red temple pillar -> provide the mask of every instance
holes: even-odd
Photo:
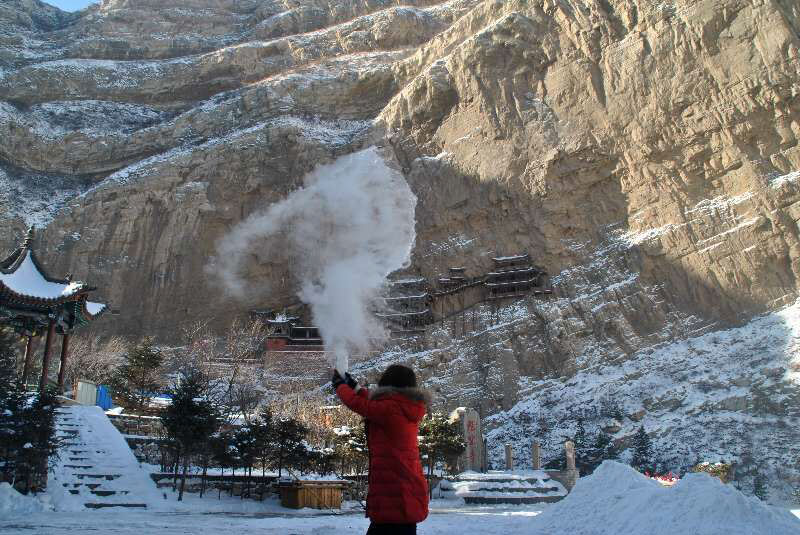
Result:
[[[58,377],[58,389],[59,395],[63,393],[64,381],[67,362],[69,351],[70,333],[65,333],[62,338],[61,356],[59,372]]]
[[[55,319],[51,319],[50,322],[47,334],[42,364],[42,371],[40,383],[40,391],[44,391],[47,385],[48,374],[49,370],[49,365],[54,339],[56,335],[56,324]]]
[[[35,342],[35,337],[32,335],[27,337],[28,338],[25,351],[25,357],[23,370],[21,379],[21,383],[26,386],[33,362],[33,357]]]

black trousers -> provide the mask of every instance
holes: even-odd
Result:
[[[416,528],[416,524],[379,524],[375,522],[371,523],[366,535],[416,535],[417,531]]]

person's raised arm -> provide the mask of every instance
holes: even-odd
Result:
[[[339,375],[338,371],[334,371],[332,383],[338,396],[343,403],[351,410],[371,421],[377,423],[385,422],[390,416],[390,406],[385,403],[380,403],[369,399],[367,389],[359,386],[356,380],[347,372],[343,378]]]

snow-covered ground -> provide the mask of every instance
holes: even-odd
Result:
[[[516,506],[465,506],[461,500],[433,500],[430,517],[418,527],[419,535],[447,534],[461,531],[473,535],[534,535],[543,534],[606,535],[672,535],[676,533],[699,535],[787,535],[800,533],[800,521],[787,510],[766,505],[705,474],[690,475],[671,488],[664,487],[619,463],[607,462],[591,476],[581,479],[571,494],[560,503]],[[256,534],[317,535],[366,532],[368,522],[357,507],[351,505],[340,512],[283,509],[273,500],[251,503],[244,509],[235,509],[235,499],[222,499],[216,512],[208,512],[208,504],[218,501],[213,496],[202,500],[191,495],[180,510],[170,512],[107,510],[72,513],[38,512],[27,503],[17,512],[0,510],[0,533],[11,535],[35,533],[39,535],[58,535],[76,532],[98,532],[131,535],[155,533],[165,535],[218,533],[224,530],[242,535]],[[169,496],[168,502],[173,503],[174,496]]]
[[[41,513],[8,520],[0,520],[0,531],[7,535],[63,535],[90,531],[94,532],[137,535],[148,534],[171,535],[226,533],[272,535],[296,535],[359,534],[366,533],[369,521],[359,514],[333,515],[303,515],[269,516],[254,514],[230,514],[119,512],[114,513],[102,512],[57,514],[53,513]],[[424,535],[451,533],[460,529],[474,535],[490,535],[530,533],[530,518],[540,513],[541,508],[533,508],[512,511],[487,507],[455,512],[442,511],[431,515],[427,521],[419,526],[418,533]]]

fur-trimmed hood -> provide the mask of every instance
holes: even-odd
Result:
[[[412,401],[419,402],[423,402],[428,409],[432,406],[433,397],[430,391],[416,387],[407,387],[403,388],[388,386],[384,386],[382,387],[378,387],[369,390],[369,398],[375,400],[398,394],[403,396]]]

